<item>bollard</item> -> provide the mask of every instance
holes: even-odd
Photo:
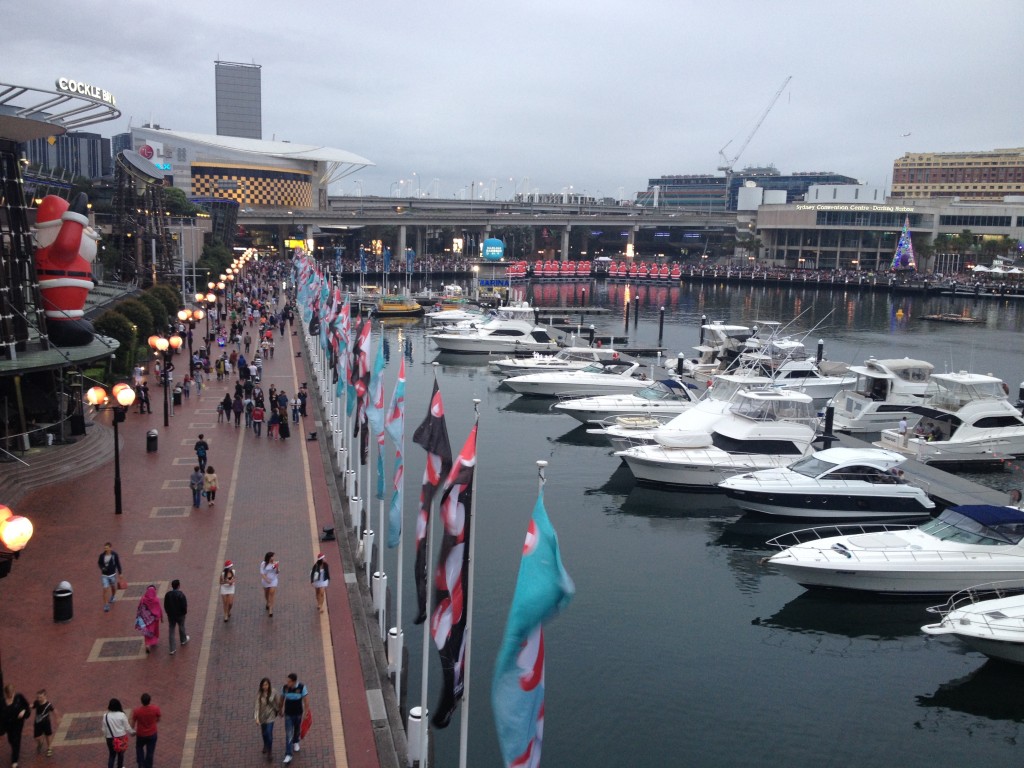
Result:
[[[361,506],[361,499],[357,496],[349,496],[349,507],[354,535],[358,537],[360,531],[362,527]]]
[[[155,429],[150,429],[147,433],[146,449],[148,453],[158,451],[158,431]]]
[[[823,359],[823,353],[824,343],[823,339],[819,339],[817,343],[816,362],[820,364]]]
[[[402,653],[403,637],[401,630],[397,627],[393,627],[388,630],[387,647],[387,657],[388,661],[387,670],[389,674],[394,674],[398,671]]]
[[[417,765],[424,765],[423,759],[425,750],[426,734],[425,721],[430,712],[422,707],[411,707],[409,711],[407,722],[407,765],[411,768]]]
[[[592,323],[589,327],[589,346],[593,347],[595,339],[595,327]]]
[[[374,610],[377,615],[379,625],[383,628],[386,622],[385,617],[387,585],[387,574],[378,570],[373,573],[371,585],[372,601]]]
[[[677,353],[676,370],[677,375],[682,376],[684,371],[684,367],[685,355],[683,352]]]
[[[699,345],[703,346],[705,338],[705,331],[704,327],[707,323],[707,319],[706,315],[702,315],[700,322]]]
[[[665,312],[665,307],[661,305],[659,313],[659,325],[658,340],[658,344],[661,345],[663,337],[663,333]]]
[[[70,621],[73,617],[73,591],[69,582],[65,581],[61,581],[53,591],[53,621],[56,623],[65,623]]]
[[[638,295],[634,303],[634,325],[638,327],[639,311],[639,298]]]
[[[371,583],[371,575],[370,570],[373,557],[374,531],[371,529],[367,529],[362,532],[361,547],[363,556],[363,560],[365,568],[365,576],[367,583]]]

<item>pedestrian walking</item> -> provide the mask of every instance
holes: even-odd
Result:
[[[101,571],[101,581],[103,590],[104,612],[109,612],[110,604],[114,602],[118,585],[118,577],[123,575],[122,567],[117,552],[113,550],[110,542],[105,542],[103,551],[98,557],[98,565]]]
[[[108,709],[103,718],[103,729],[108,751],[108,768],[124,768],[124,757],[129,744],[128,736],[136,734],[118,698],[111,698],[108,704]]]
[[[36,740],[36,753],[41,754],[44,750],[48,757],[53,755],[52,738],[56,717],[56,713],[52,703],[48,699],[46,689],[40,689],[37,693],[36,699],[33,705],[34,716],[33,725],[33,735]]]
[[[244,351],[246,356],[248,356],[250,351],[252,340],[250,333],[247,330],[244,336]]]
[[[906,416],[903,416],[899,422],[898,429],[899,439],[901,446],[906,446],[908,438],[908,422]]]
[[[234,579],[236,578],[232,560],[226,560],[219,579],[223,613],[223,619],[225,622],[229,621],[233,605],[236,584]]]
[[[161,716],[161,712],[159,707],[151,703],[151,696],[147,693],[143,693],[140,698],[141,705],[133,710],[130,717],[130,726],[136,730],[136,757],[138,768],[153,768],[153,760],[157,739],[157,724]]]
[[[253,430],[256,437],[260,437],[265,415],[265,411],[262,405],[257,402],[254,407],[252,416],[253,424]]]
[[[234,425],[237,429],[241,423],[241,419],[244,409],[243,401],[241,395],[237,394],[232,402],[231,409],[234,416]]]
[[[230,393],[226,393],[223,399],[218,406],[218,423],[229,422],[232,414],[232,399]]]
[[[279,436],[281,440],[287,440],[290,436],[290,427],[288,421],[286,408],[279,408]]]
[[[311,569],[310,576],[310,581],[315,591],[316,604],[320,613],[323,613],[325,600],[325,591],[329,584],[329,570],[324,554],[319,553]]]
[[[304,381],[300,388],[298,395],[300,402],[300,417],[307,417],[307,408],[308,390],[305,382]]]
[[[174,579],[171,583],[171,589],[165,594],[163,604],[164,612],[167,618],[168,628],[169,650],[170,655],[176,654],[175,633],[176,628],[182,646],[186,645],[190,639],[186,631],[185,623],[187,612],[187,599],[185,595],[180,589],[180,580]]]
[[[11,751],[11,768],[17,768],[20,757],[21,742],[24,724],[31,714],[30,706],[25,696],[17,692],[13,684],[7,683],[3,689],[3,704],[0,708],[0,725],[6,733],[7,738]]]
[[[274,605],[279,577],[279,565],[274,557],[275,553],[271,551],[266,553],[264,560],[261,564],[260,568],[261,582],[264,590],[265,598],[265,609],[271,618],[273,615]]]
[[[209,445],[204,438],[204,434],[200,433],[198,439],[194,445],[194,450],[196,454],[200,470],[205,470],[207,463],[207,457],[209,449]]]
[[[135,627],[144,637],[145,651],[148,656],[159,641],[160,625],[164,620],[164,615],[155,585],[150,584],[146,589],[144,594],[138,603]]]
[[[271,408],[268,424],[268,439],[278,439],[278,433],[281,422],[280,416],[277,410],[273,408]]]
[[[282,701],[280,695],[273,691],[271,681],[265,677],[260,680],[254,715],[256,721],[260,728],[263,745],[262,752],[270,763],[273,759],[273,734],[274,722],[281,713]]]
[[[283,762],[287,764],[292,762],[292,753],[300,751],[301,725],[307,706],[307,700],[308,691],[304,683],[299,682],[296,673],[289,673],[282,691],[282,697],[283,703],[281,712],[285,719],[286,752]]]
[[[200,501],[204,488],[204,474],[199,465],[195,465],[189,480],[189,486],[192,493],[193,502],[192,507],[198,509],[200,506]]]
[[[298,423],[300,416],[300,408],[301,404],[299,399],[297,396],[291,399],[291,414],[293,423]]]
[[[218,485],[218,478],[212,465],[207,467],[206,473],[204,479],[203,491],[208,501],[208,507],[212,507],[215,503],[215,499]]]

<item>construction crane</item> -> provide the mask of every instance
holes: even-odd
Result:
[[[790,82],[793,76],[787,76],[780,87],[776,92],[736,154],[730,158],[724,153],[732,142],[731,140],[718,151],[723,163],[716,169],[725,173],[727,194],[729,183],[733,174],[733,167],[748,145]]]

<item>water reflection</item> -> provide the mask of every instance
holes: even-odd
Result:
[[[920,707],[945,709],[993,720],[1004,720],[1024,722],[1024,699],[1017,694],[1024,683],[1024,668],[989,659],[981,667],[965,676],[941,684],[933,694],[916,696],[915,700]]]
[[[752,625],[798,632],[882,641],[920,636],[920,626],[928,621],[930,616],[925,610],[930,603],[919,601],[899,601],[820,592],[805,592],[787,603],[778,611],[770,616],[753,618]]]

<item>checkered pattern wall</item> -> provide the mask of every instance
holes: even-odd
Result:
[[[192,164],[191,196],[234,199],[244,206],[266,206],[292,208],[311,208],[313,203],[313,187],[311,174],[274,169],[238,168],[197,164]]]

